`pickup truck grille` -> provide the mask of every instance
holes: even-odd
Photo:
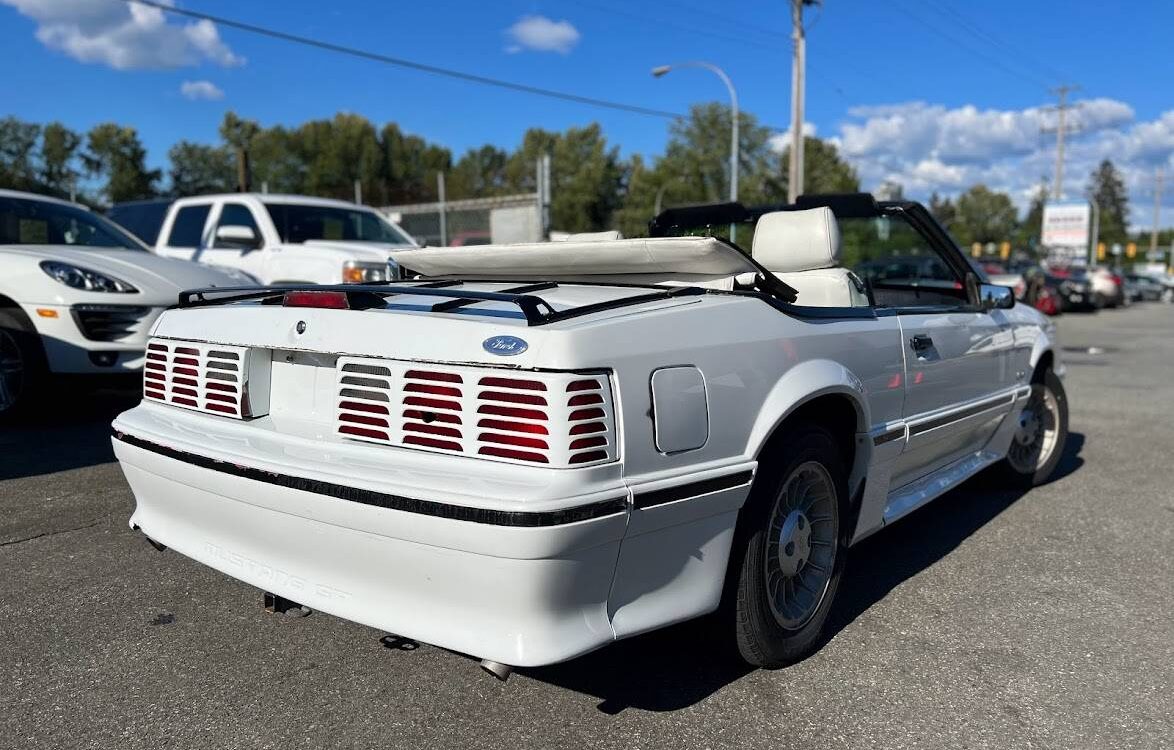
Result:
[[[250,396],[250,381],[268,380],[268,359],[252,354],[250,348],[160,339],[152,339],[147,345],[144,369],[144,398],[194,410],[243,419],[259,416],[267,411]],[[267,387],[255,391],[266,396]]]
[[[617,459],[613,402],[607,375],[593,373],[548,373],[501,371],[482,368],[437,366],[372,359],[341,357],[336,370],[338,391],[337,432],[344,438],[494,460],[562,467],[588,466]]]

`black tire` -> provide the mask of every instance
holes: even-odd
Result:
[[[1013,484],[1024,487],[1034,487],[1046,482],[1061,461],[1068,434],[1068,403],[1061,379],[1049,368],[1032,385],[1032,395],[1024,409],[1024,415],[1034,408],[1042,414],[1042,425],[1045,435],[1049,425],[1054,429],[1054,438],[1048,446],[1046,457],[1041,453],[1030,461],[1031,451],[1022,452],[1023,458],[1015,459],[1012,455],[1022,443],[1019,432],[1013,439],[1009,454],[1000,464],[1003,474]],[[1041,447],[1048,442],[1042,438]]]
[[[820,642],[821,632],[837,590],[845,559],[847,532],[847,470],[835,440],[827,430],[814,425],[804,425],[791,430],[784,445],[759,462],[759,472],[749,498],[741,513],[732,549],[723,620],[732,626],[738,655],[746,663],[755,667],[778,668],[799,661],[814,651]],[[809,521],[810,536],[830,536],[832,543],[830,564],[826,557],[818,558],[831,572],[820,599],[811,594],[810,615],[794,627],[785,627],[770,586],[770,580],[779,581],[785,595],[787,582],[822,569],[815,561],[817,555],[813,545],[810,549],[810,559],[799,563],[802,567],[790,577],[767,574],[768,560],[779,558],[786,546],[772,540],[772,521],[778,517],[775,511],[789,480],[799,481],[805,471],[821,477],[812,464],[819,465],[830,481],[831,499],[818,501],[821,517],[830,506],[832,521]],[[830,529],[817,530],[817,523],[830,524]],[[787,534],[785,523],[774,535]],[[792,588],[793,596],[800,596],[797,582]]]
[[[15,308],[0,308],[0,384],[0,423],[16,420],[25,415],[38,398],[44,386],[47,367],[39,336],[22,311]]]

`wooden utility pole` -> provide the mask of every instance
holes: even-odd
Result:
[[[1155,175],[1154,206],[1153,223],[1151,231],[1150,246],[1151,260],[1156,256],[1158,241],[1158,235],[1160,220],[1161,195],[1164,179],[1164,171],[1162,167],[1157,167]]]
[[[245,193],[250,191],[250,170],[248,149],[243,146],[237,146],[236,151],[238,192]]]
[[[810,4],[810,0],[790,0],[792,8],[792,41],[793,49],[791,105],[792,109],[791,126],[791,137],[788,182],[788,201],[794,203],[803,192],[804,158],[804,138],[803,134],[805,86],[805,32],[803,27],[802,12],[803,4]]]
[[[1067,115],[1068,110],[1073,109],[1073,105],[1068,104],[1068,95],[1073,92],[1079,90],[1080,86],[1064,84],[1051,91],[1058,97],[1058,105],[1054,108],[1058,114],[1058,121],[1054,130],[1057,135],[1057,146],[1054,185],[1053,186],[1053,200],[1060,200],[1063,195],[1063,181],[1064,159],[1065,136],[1068,132]],[[1042,132],[1052,132],[1054,128],[1043,128]]]

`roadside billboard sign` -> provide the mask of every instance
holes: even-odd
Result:
[[[1044,204],[1042,219],[1041,246],[1047,248],[1049,259],[1058,263],[1081,266],[1086,264],[1092,237],[1092,212],[1090,204],[1084,201],[1074,202],[1063,202],[1055,201]]]

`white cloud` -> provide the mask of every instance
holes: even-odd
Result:
[[[505,50],[511,54],[527,50],[547,52],[555,52],[566,55],[576,46],[582,35],[568,20],[554,21],[543,15],[524,16],[506,30],[506,34],[511,43]]]
[[[189,23],[169,23],[164,11],[153,7],[110,0],[0,0],[38,23],[36,36],[39,41],[82,62],[103,64],[119,70],[171,68],[196,65],[206,61],[223,66],[243,65],[246,60],[232,52],[220,38],[216,25],[206,20]],[[160,0],[170,6],[175,0]]]
[[[211,82],[206,80],[200,80],[198,81],[185,81],[181,84],[180,89],[181,94],[186,98],[190,100],[220,100],[224,98],[224,91]]]
[[[1043,106],[1014,110],[982,109],[969,105],[954,108],[921,102],[860,106],[849,109],[849,120],[840,125],[834,136],[844,156],[858,169],[864,189],[874,189],[887,179],[901,183],[906,195],[923,200],[934,191],[952,196],[978,182],[1008,193],[1024,209],[1042,181],[1051,182],[1055,161],[1055,136],[1040,129],[1055,126],[1055,113]],[[1136,121],[1133,109],[1123,102],[1103,98],[1080,101],[1068,120],[1076,131],[1068,137],[1065,164],[1065,191],[1068,196],[1082,196],[1090,173],[1103,158],[1111,159],[1124,176],[1132,201],[1134,229],[1148,226],[1151,221],[1154,167],[1166,163],[1168,175],[1174,173],[1174,109],[1148,121]],[[1174,190],[1167,189],[1164,201],[1168,223],[1174,223]]]
[[[786,131],[773,134],[768,140],[769,149],[777,153],[781,153],[790,145],[791,139],[791,131],[789,127]],[[802,129],[804,137],[811,137],[815,136],[817,131],[814,123],[804,121]]]

